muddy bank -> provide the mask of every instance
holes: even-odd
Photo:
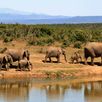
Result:
[[[72,79],[76,78],[81,79],[86,77],[90,79],[91,80],[96,80],[95,78],[97,77],[98,79],[98,76],[101,81],[102,79],[102,70],[101,66],[85,66],[81,68],[54,68],[56,69],[52,68],[41,68],[43,69],[39,68],[33,68],[33,70],[31,71],[16,71],[15,69],[11,69],[8,71],[0,71],[0,79],[7,79],[14,78],[18,79],[27,78],[44,79],[52,79],[50,80],[59,79]]]

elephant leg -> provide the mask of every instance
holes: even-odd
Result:
[[[48,57],[46,55],[45,58],[44,62],[46,62]]]
[[[101,66],[102,64],[102,54],[101,56]]]
[[[57,62],[60,63],[60,56],[57,56],[59,57],[55,57],[57,58]]]
[[[74,62],[73,57],[71,60],[72,65]]]
[[[17,70],[21,70],[21,66],[20,63],[18,63]]]
[[[80,55],[80,62],[82,62],[82,57]]]
[[[51,57],[49,57],[49,61],[52,63]]]
[[[21,70],[21,65],[19,61],[18,62],[17,70]]]
[[[22,68],[21,66],[21,71],[22,71],[27,68]]]
[[[87,65],[88,63],[87,62],[87,58],[89,57],[85,57],[84,60],[85,60],[84,64]]]
[[[28,67],[28,71],[31,71],[31,67],[32,67],[29,63]]]
[[[29,69],[27,70],[31,71],[33,68],[33,66],[31,62],[30,62],[28,67]]]
[[[75,60],[73,59],[72,59],[72,63],[73,65]]]
[[[20,65],[20,71],[23,71],[25,68],[25,66],[22,67],[22,65]]]
[[[29,64],[28,68],[28,71],[31,71],[31,66]]]
[[[91,57],[91,64],[93,67],[94,63],[94,57]]]
[[[0,64],[0,71],[2,68],[2,64]]]
[[[9,68],[9,66],[8,62],[5,66],[5,67],[8,72]]]
[[[28,71],[32,70],[30,68],[30,63],[27,62],[27,66],[26,64],[25,69],[29,70]]]
[[[76,63],[79,63],[78,59],[76,59]]]

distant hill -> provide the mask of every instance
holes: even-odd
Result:
[[[9,9],[0,9],[0,22],[5,23],[11,23],[15,24],[13,23],[28,24],[58,24],[69,23],[67,24],[72,23],[102,23],[102,16],[78,16],[74,17],[64,16],[57,15],[59,16],[54,16],[43,14],[37,14],[30,12],[23,12],[15,10]]]

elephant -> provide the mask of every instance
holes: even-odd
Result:
[[[94,58],[101,57],[101,65],[102,63],[102,43],[100,42],[91,42],[87,44],[86,45],[84,48],[84,52],[85,64],[87,64],[87,61],[88,57],[91,57],[91,65],[94,65]]]
[[[13,60],[11,56],[6,54],[0,54],[0,70],[1,70],[3,66],[7,69],[5,70],[8,70],[10,66],[11,63],[12,65]]]
[[[60,56],[61,54],[64,55],[64,58],[67,63],[66,54],[66,53],[65,49],[63,49],[59,47],[50,47],[46,50],[45,61],[44,62],[48,61],[47,60],[48,57],[51,63],[51,58],[54,57],[56,58],[58,63],[60,62]]]
[[[27,58],[25,59],[30,60],[30,52],[28,50],[20,49],[8,49],[3,53],[7,53],[6,54],[11,56],[13,60],[13,62],[18,61],[18,62],[22,59]]]
[[[18,65],[18,69],[22,70],[27,69],[30,71],[31,71],[33,67],[31,62],[26,59],[23,59],[19,61]]]
[[[79,64],[79,59],[82,63],[82,58],[79,52],[77,51],[78,52],[74,52],[70,59],[71,59],[71,61],[73,64],[75,60],[77,64],[78,62]]]

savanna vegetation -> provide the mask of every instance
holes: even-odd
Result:
[[[78,50],[79,51],[77,48],[83,47],[84,44],[91,41],[96,41],[101,42],[102,40],[102,24],[69,24],[41,25],[31,25],[11,24],[0,24],[0,40],[1,48],[0,50],[5,47],[13,49],[18,49],[25,48],[29,49],[29,50],[31,54],[30,59],[33,65],[33,70],[29,72],[19,71],[17,71],[13,68],[9,70],[11,71],[1,71],[0,78],[21,78],[26,77],[45,78],[69,78],[85,76],[91,76],[102,75],[102,66],[90,66],[82,64],[71,64],[70,62],[70,58],[73,53]],[[68,63],[65,62],[63,56],[61,56],[61,62],[60,64],[56,63],[43,63],[43,61],[45,57],[46,46],[44,45],[54,45],[59,46],[66,47],[66,52]],[[84,61],[83,56],[83,48],[79,50],[82,57],[82,61]],[[100,63],[100,57],[99,59],[95,59],[96,64],[97,62]],[[56,62],[56,58],[52,60]],[[28,45],[35,45],[33,46],[26,46]],[[14,63],[15,66],[18,63]],[[43,50],[43,46],[45,46],[44,48]],[[74,47],[76,48],[71,48]]]
[[[87,42],[92,41],[96,41],[101,42],[102,40],[102,24],[66,24],[44,25],[29,25],[13,24],[0,24],[0,39],[7,43],[13,40],[21,39],[28,42],[27,43],[27,44],[32,45],[42,45],[40,46],[47,45],[51,45],[56,43],[61,44],[59,45],[63,47],[72,46],[78,48],[79,48],[84,44]]]

